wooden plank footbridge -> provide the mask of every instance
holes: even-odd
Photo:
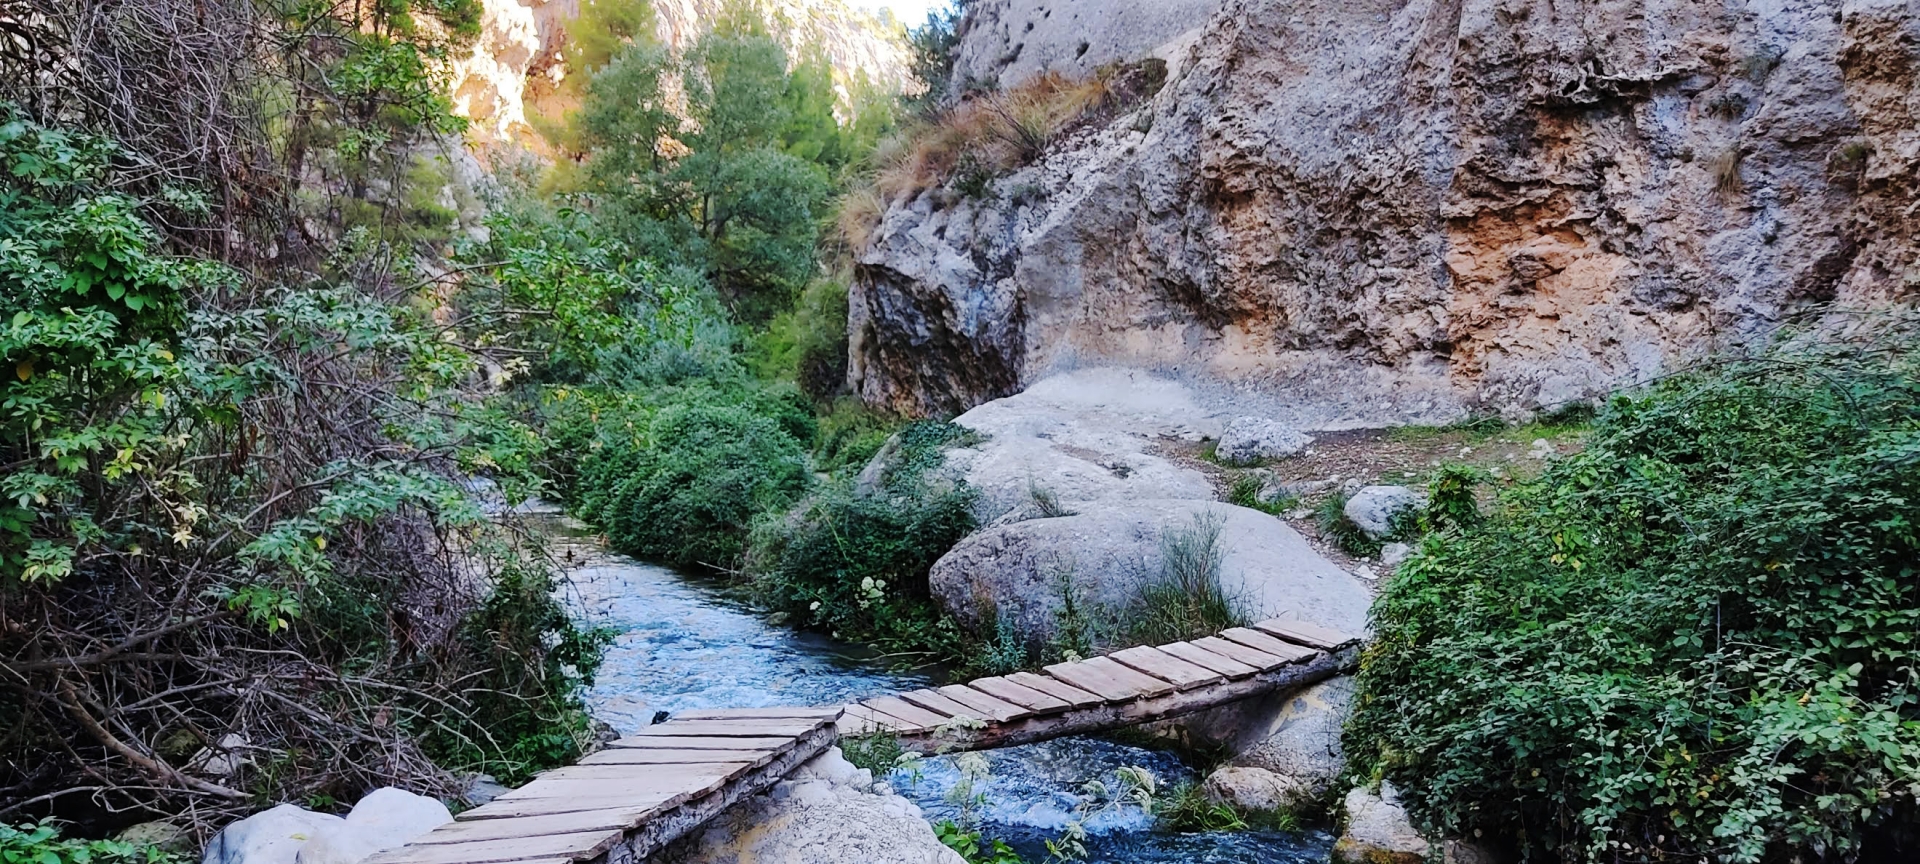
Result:
[[[636,864],[831,747],[841,735],[892,734],[907,748],[929,753],[991,748],[1119,728],[1178,716],[1326,679],[1354,665],[1359,640],[1308,623],[1274,620],[1187,642],[1131,648],[1077,662],[1055,664],[1038,673],[1018,673],[823,708],[758,708],[682,712],[562,769],[552,770],[406,845],[369,859],[369,864]]]

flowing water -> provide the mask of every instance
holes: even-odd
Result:
[[[613,628],[618,635],[587,698],[596,716],[625,733],[649,724],[657,713],[706,708],[834,704],[927,685],[926,677],[895,672],[849,646],[775,626],[712,586],[670,571],[575,545],[570,598],[589,623]],[[1177,834],[1152,830],[1152,820],[1133,807],[1091,808],[1081,790],[1090,779],[1117,786],[1116,769],[1135,765],[1152,771],[1162,788],[1194,778],[1194,772],[1174,755],[1091,738],[1069,738],[982,753],[990,772],[973,784],[976,815],[985,836],[1005,838],[1033,863],[1045,860],[1044,840],[1058,837],[1078,817],[1087,831],[1088,861],[1116,864],[1303,864],[1328,861],[1332,838],[1323,833],[1227,832]],[[938,757],[894,774],[892,784],[936,820],[960,815],[953,791],[964,780],[954,757]]]

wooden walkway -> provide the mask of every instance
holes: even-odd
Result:
[[[1360,640],[1317,626],[1294,621],[1272,620],[1188,642],[1130,648],[1083,661],[1046,666],[1041,674],[1024,672],[867,700],[847,707],[837,726],[841,735],[894,734],[907,749],[928,753],[994,748],[1127,727],[1193,713],[1270,692],[1293,689],[1329,678],[1355,665]]]
[[[990,748],[1119,728],[1188,714],[1258,695],[1315,683],[1354,666],[1359,640],[1312,625],[1276,619],[1189,642],[1125,649],[1105,656],[1045,667],[1043,674],[1018,673],[825,708],[771,708],[683,712],[566,767],[551,771],[409,844],[369,859],[368,864],[637,864],[672,841],[693,831],[741,799],[763,790],[846,735],[893,734],[909,749],[928,753]]]

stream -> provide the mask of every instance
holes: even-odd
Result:
[[[691,709],[834,704],[928,685],[928,677],[892,671],[855,647],[770,624],[742,602],[703,581],[577,544],[567,544],[573,564],[567,600],[587,622],[619,633],[587,697],[594,715],[626,734],[651,723],[656,713]],[[1074,818],[1083,784],[1095,778],[1114,785],[1116,768],[1135,765],[1152,771],[1162,790],[1197,777],[1176,755],[1093,738],[1077,737],[985,752],[991,773],[974,787],[986,797],[976,811],[984,836],[1006,839],[1031,863],[1046,860],[1045,839],[1058,837]],[[1157,831],[1137,808],[1108,809],[1086,819],[1088,861],[1103,864],[1317,864],[1328,861],[1333,838],[1323,832],[1211,832],[1184,834]],[[893,775],[891,783],[936,821],[958,815],[948,793],[962,780],[953,757],[935,757]]]

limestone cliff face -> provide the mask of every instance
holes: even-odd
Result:
[[[1866,305],[1920,295],[1920,7],[1903,0],[1780,0],[1732,5],[1704,0],[1225,0],[1174,48],[1132,45],[1134,54],[1178,50],[1173,77],[1149,104],[1099,130],[1081,133],[976,199],[937,189],[893,202],[856,262],[851,383],[869,402],[917,412],[952,412],[1013,391],[1057,368],[1128,364],[1232,382],[1280,400],[1283,416],[1320,428],[1445,419],[1469,410],[1526,410],[1565,402],[1658,374],[1713,348],[1758,341],[1791,316],[1824,303]],[[1000,39],[1007,27],[972,26],[967,39]]]
[[[482,150],[507,142],[538,147],[528,113],[554,98],[566,71],[562,58],[568,27],[579,15],[581,0],[483,0],[482,33],[465,55],[454,59],[448,70],[455,111],[470,119],[470,138]],[[912,85],[903,31],[839,0],[780,0],[763,4],[776,29],[793,52],[816,46],[826,52],[842,89],[859,75],[892,92],[900,92]],[[680,49],[692,44],[720,12],[726,0],[654,0],[659,42]]]

